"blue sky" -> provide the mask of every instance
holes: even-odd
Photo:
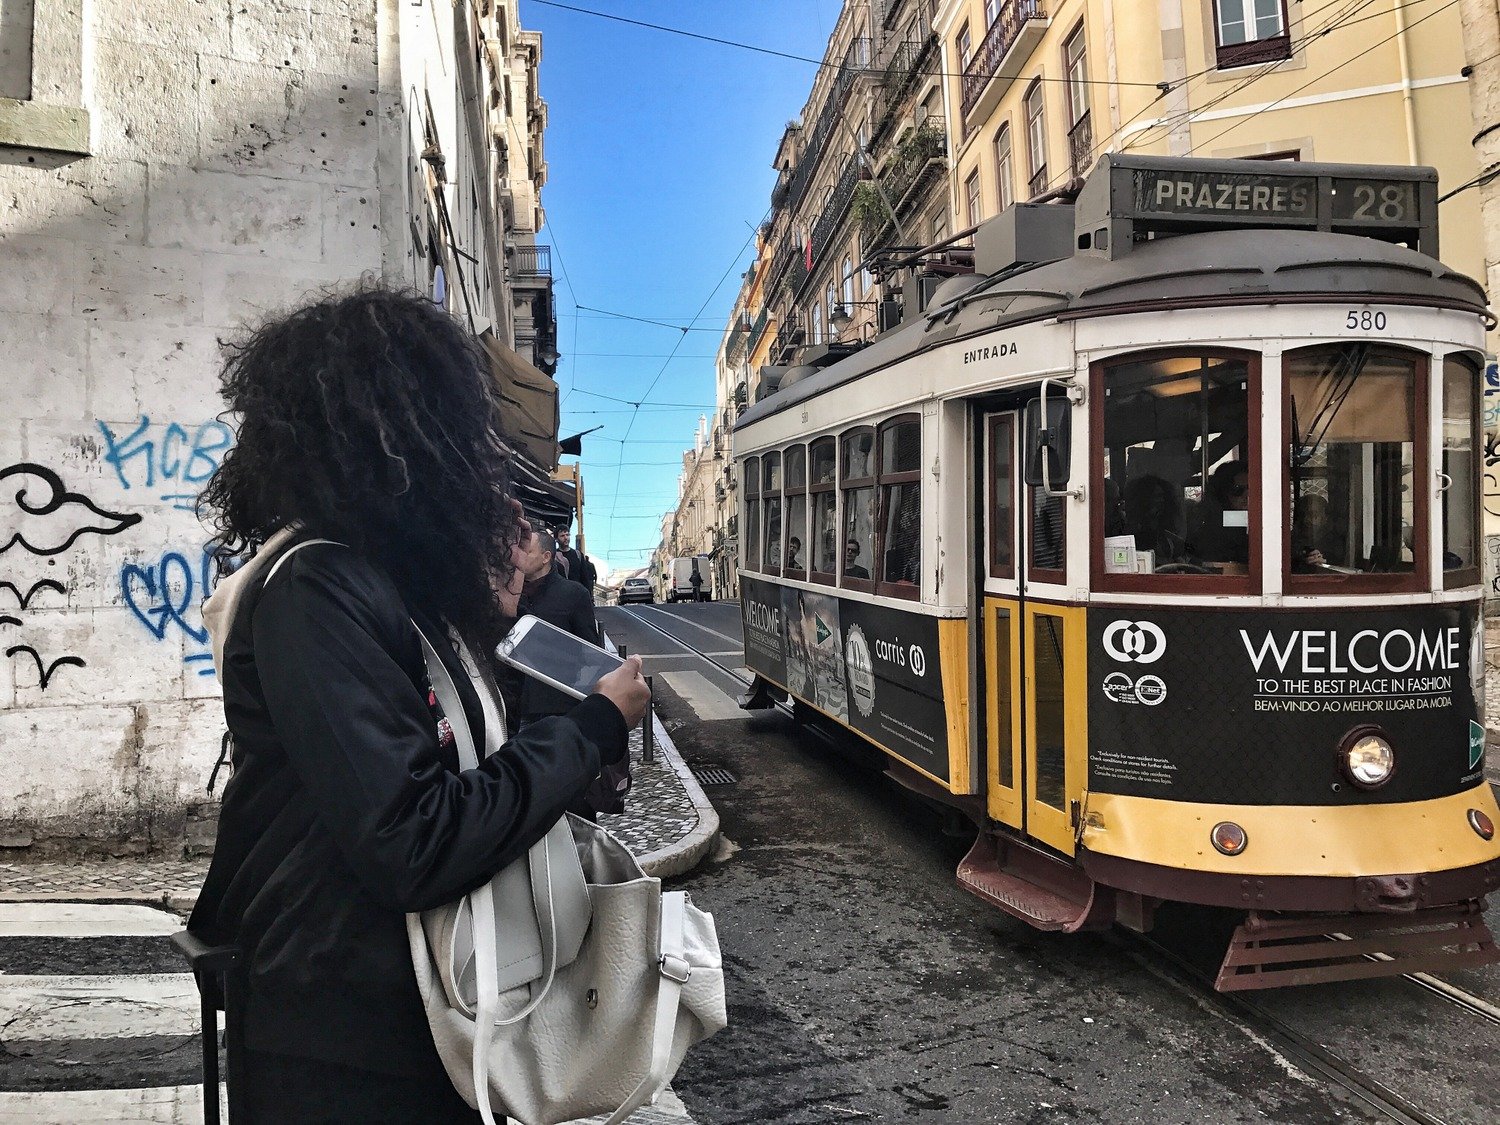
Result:
[[[563,436],[601,425],[603,430],[584,439],[585,529],[589,553],[615,569],[640,566],[659,540],[661,514],[674,505],[682,450],[690,446],[699,414],[713,415],[713,356],[745,271],[753,260],[753,228],[768,215],[772,156],[787,121],[801,112],[816,66],[599,18],[532,0],[521,0],[521,26],[544,34],[539,86],[550,111],[544,142],[550,177],[541,194],[548,224],[538,240],[552,245],[561,362],[558,369]],[[618,0],[563,0],[572,6],[815,59],[820,59],[841,7],[841,0],[760,0],[634,3]],[[694,329],[687,332],[599,314],[593,308]]]

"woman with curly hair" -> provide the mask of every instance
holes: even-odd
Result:
[[[222,375],[222,394],[239,420],[238,439],[202,496],[222,555],[264,552],[261,564],[225,578],[216,594],[242,581],[218,661],[235,771],[224,792],[215,854],[189,928],[243,948],[243,1050],[239,1092],[251,1122],[466,1122],[480,1119],[456,1094],[435,1051],[414,976],[404,916],[454,900],[493,876],[537,841],[600,771],[625,753],[627,730],[641,719],[648,693],[634,658],[566,714],[534,723],[473,770],[459,772],[453,740],[429,686],[421,641],[426,636],[456,681],[475,744],[484,745],[483,709],[452,633],[469,652],[488,653],[504,632],[521,586],[515,560],[531,532],[508,492],[499,400],[478,345],[447,314],[422,297],[373,290],[324,299],[262,326],[230,354]]]

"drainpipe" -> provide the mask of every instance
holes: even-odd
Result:
[[[1404,9],[1404,0],[1393,0],[1393,10],[1396,23],[1404,117],[1406,131],[1409,163],[1414,166],[1420,164],[1417,142],[1414,109],[1414,94],[1410,66],[1410,51]]]

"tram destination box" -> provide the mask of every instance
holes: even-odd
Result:
[[[1484,731],[1477,710],[1476,679],[1483,671],[1482,634],[1476,634],[1477,606],[1469,603],[1339,611],[1234,612],[1140,607],[1088,611],[1089,789],[1098,792],[1215,804],[1338,805],[1426,800],[1454,794],[1478,784],[1483,775]],[[1374,791],[1357,790],[1343,774],[1338,750],[1351,731],[1379,727],[1395,747],[1396,765],[1389,782]]]
[[[1235,229],[1266,228],[1315,230],[1354,234],[1402,244],[1433,257],[1437,256],[1437,173],[1426,167],[1350,165],[1290,161],[1214,160],[1105,154],[1087,180],[1073,211],[1079,249],[1111,258],[1127,253],[1138,243],[1159,236]]]

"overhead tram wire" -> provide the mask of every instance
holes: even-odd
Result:
[[[687,339],[687,329],[683,329],[671,352],[635,406],[624,435],[621,439],[621,455],[630,438],[635,422],[640,410],[672,362],[683,340]],[[691,319],[695,321],[701,317],[721,287],[743,258],[745,251],[758,236],[758,229],[753,231],[737,251],[730,264],[713,287]],[[614,492],[618,494],[621,472],[621,462],[617,462]],[[608,524],[611,534],[613,529],[613,513]]]
[[[1122,151],[1154,141],[1160,137],[1147,138],[1152,129],[1164,128],[1164,135],[1181,126],[1190,124],[1245,89],[1268,76],[1295,58],[1297,52],[1303,49],[1314,40],[1373,18],[1381,18],[1391,13],[1384,11],[1354,19],[1355,15],[1371,4],[1375,0],[1357,0],[1351,8],[1346,0],[1334,0],[1304,17],[1315,14],[1343,4],[1345,10],[1304,34],[1294,43],[1290,43],[1287,55],[1260,65],[1256,72],[1248,75],[1201,106],[1149,126],[1135,139],[1124,143]],[[1409,0],[1409,5],[1427,1],[1423,0]]]
[[[740,41],[713,36],[562,3],[557,0],[531,0],[532,3],[663,33],[808,64],[823,69],[843,71],[865,72],[876,68],[847,65],[841,62],[828,62],[812,57],[798,55]],[[1158,83],[1142,82],[1112,82],[1102,79],[1088,79],[1083,82],[1088,85],[1142,86],[1157,87]],[[1053,83],[1066,83],[1071,80],[1066,77],[1042,77],[1038,80]],[[955,73],[936,71],[934,77],[963,77],[962,73]],[[992,72],[988,77],[995,77],[998,72]]]
[[[1356,61],[1370,51],[1394,40],[1424,22],[1459,4],[1462,0],[1449,0],[1440,7],[1374,44],[1358,55],[1354,55],[1332,68],[1310,79],[1298,87],[1232,124],[1189,150],[1191,154],[1212,143],[1304,90]]]

